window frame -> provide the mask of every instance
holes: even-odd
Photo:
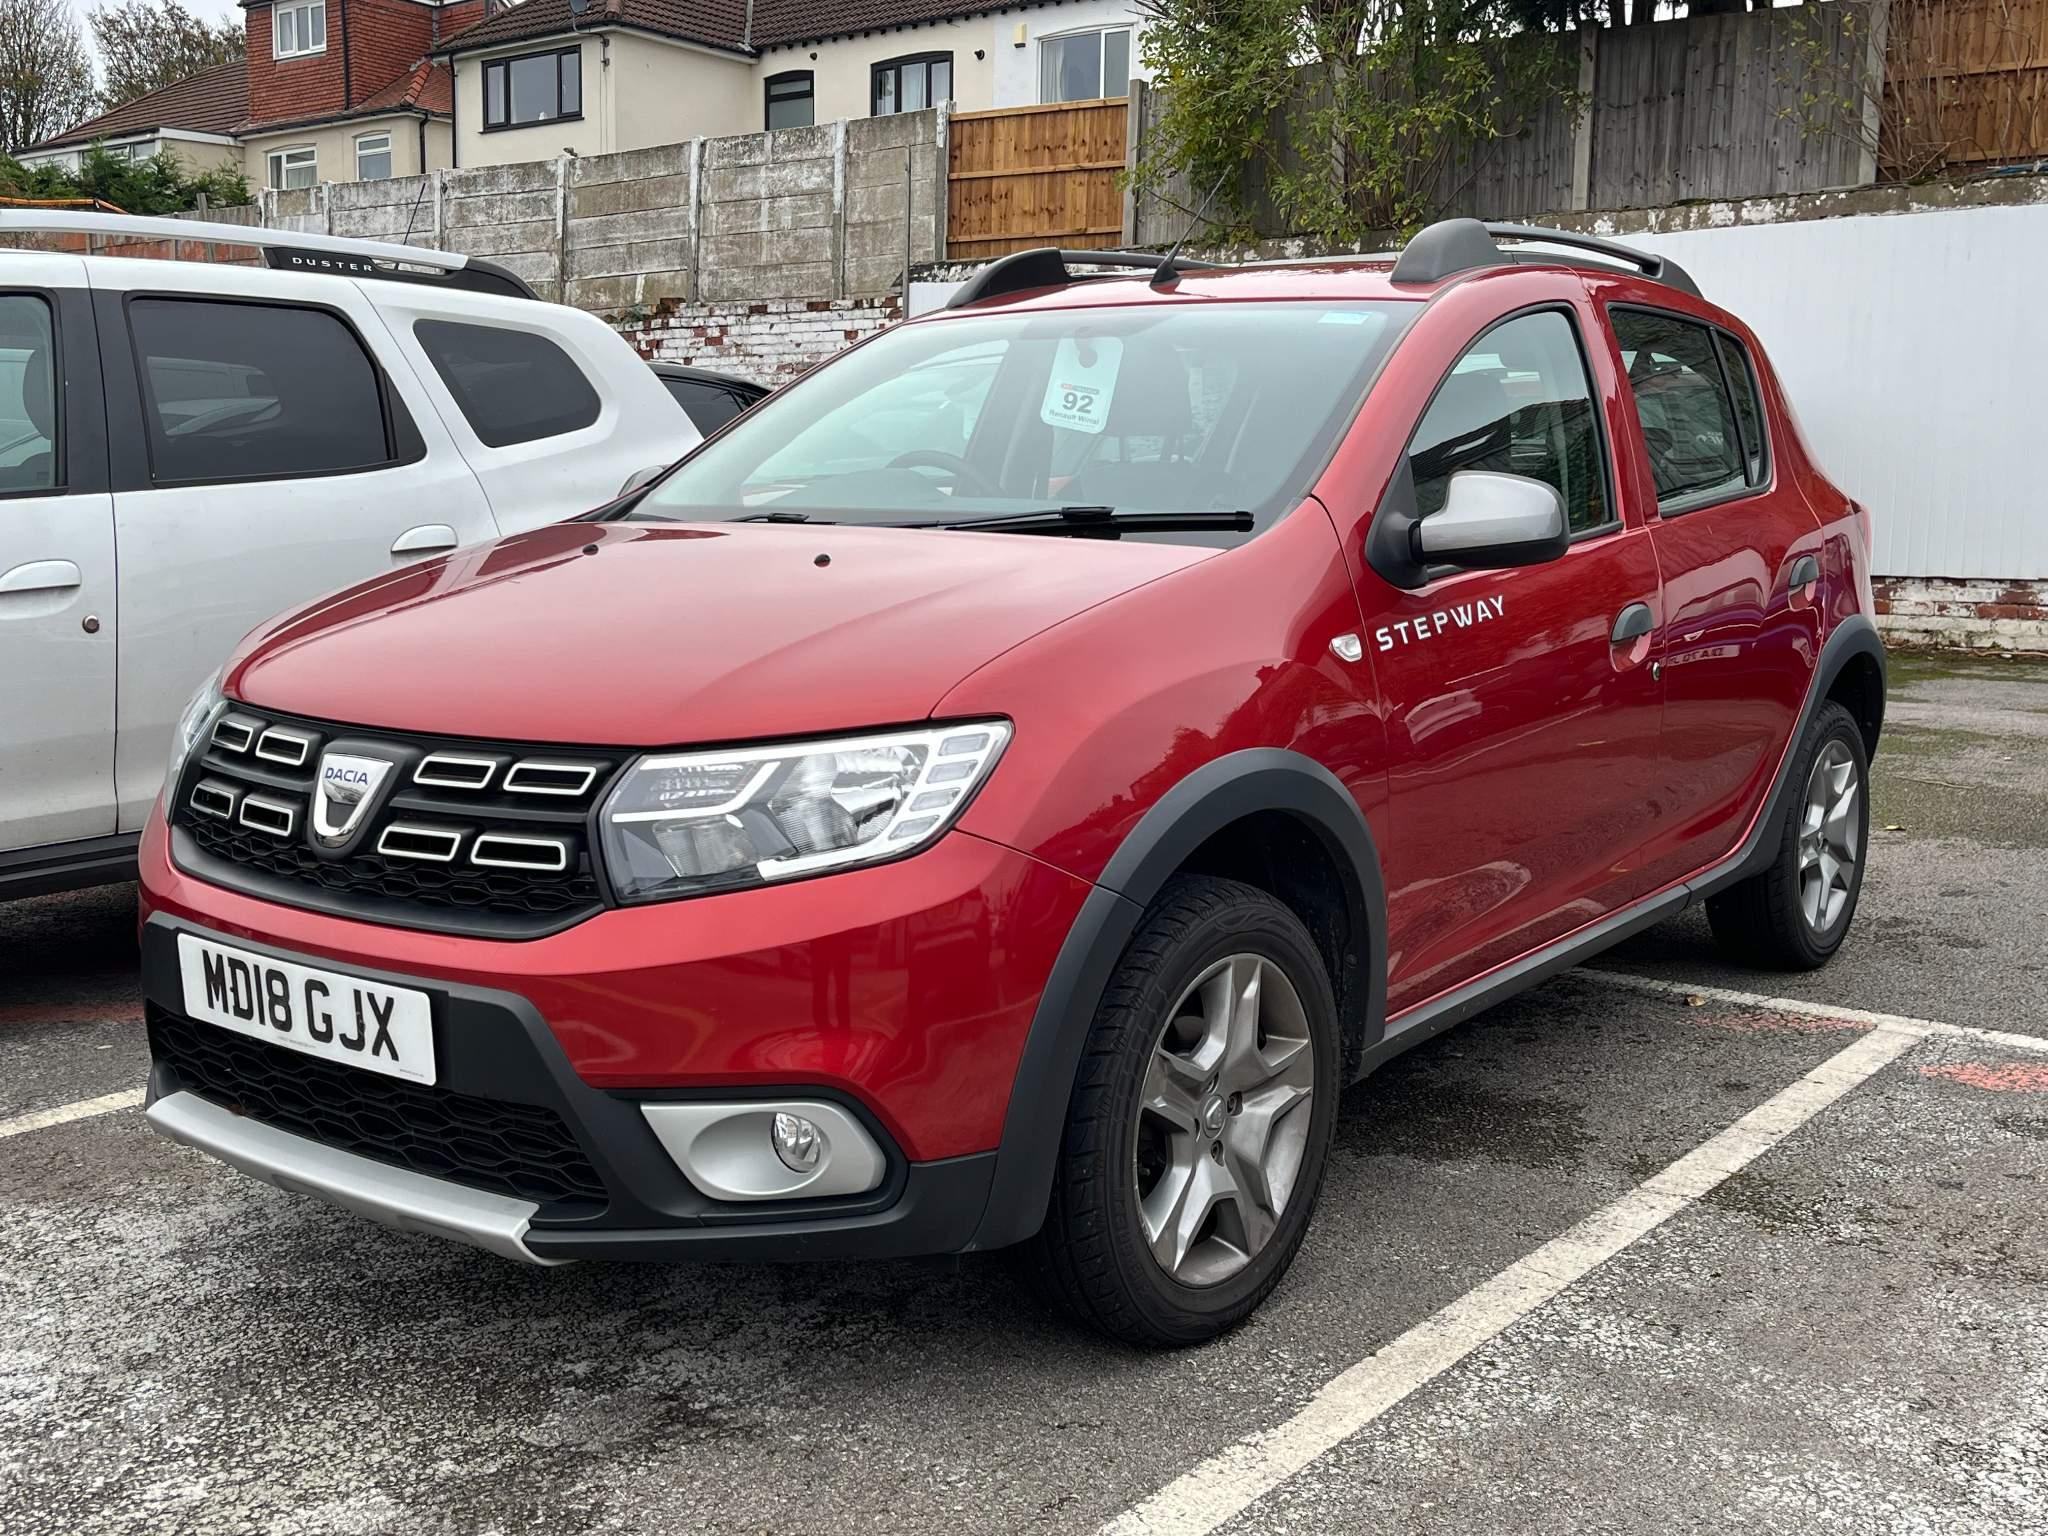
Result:
[[[0,502],[37,497],[57,497],[71,494],[68,458],[68,443],[65,377],[65,359],[62,308],[58,293],[49,289],[31,286],[11,286],[0,290],[0,298],[31,298],[42,302],[48,314],[51,329],[50,360],[52,383],[53,433],[51,439],[52,483],[45,487],[26,487],[0,491]]]
[[[317,144],[281,146],[266,152],[266,185],[272,190],[307,190],[319,184]],[[285,162],[291,156],[301,154],[308,156],[307,163],[313,171],[313,180],[304,188],[291,188],[283,178],[290,168]]]
[[[352,139],[356,180],[381,179],[395,179],[395,137],[389,129],[356,134]],[[372,152],[387,156],[388,168],[382,177],[366,178],[361,169],[367,142],[379,139],[383,141],[381,149]]]
[[[126,345],[140,412],[143,479],[142,489],[178,489],[198,486],[273,483],[376,473],[418,462],[426,456],[425,443],[396,394],[381,360],[348,314],[331,305],[303,301],[249,298],[178,290],[132,290],[121,295],[122,338]],[[387,458],[379,463],[287,473],[226,474],[172,479],[157,476],[155,439],[163,421],[150,384],[147,355],[134,331],[132,308],[135,303],[155,301],[311,311],[332,317],[344,328],[369,363],[377,385]]]
[[[581,72],[581,44],[577,44],[495,56],[485,59],[480,66],[479,85],[481,96],[479,107],[481,132],[490,133],[539,128],[561,123],[580,121],[584,117]],[[556,62],[556,92],[558,109],[562,101],[563,59],[573,59],[578,83],[578,109],[572,113],[558,111],[554,116],[529,120],[512,119],[511,66],[516,63],[552,56]],[[490,115],[490,75],[493,70],[502,71],[504,80],[502,98],[506,116],[494,122]]]
[[[1444,370],[1403,441],[1395,485],[1406,485],[1409,502],[1414,500],[1414,484],[1410,464],[1414,439],[1459,364],[1491,334],[1509,323],[1538,314],[1555,313],[1564,317],[1578,353],[1595,424],[1596,441],[1603,462],[1609,519],[1595,527],[1569,532],[1569,548],[1627,530],[1610,429],[1586,339],[1582,314],[1569,300],[1547,300],[1496,316],[1460,345],[1449,366]],[[1468,567],[1442,564],[1423,567],[1427,583]],[[1373,517],[1375,526],[1388,514],[1393,497],[1391,490]],[[1415,518],[1417,526],[1426,519]]]
[[[952,98],[954,55],[953,50],[938,50],[902,55],[870,64],[870,117],[897,115],[909,110],[928,110],[939,103],[928,99],[925,107],[908,109],[900,105],[902,98],[902,70],[910,66],[924,66],[927,71],[927,96],[930,96],[929,67],[941,61],[947,65],[949,73],[948,99]],[[879,107],[879,83],[885,73],[892,73],[896,76],[894,96],[898,104],[885,113]]]
[[[1127,58],[1133,61],[1137,60],[1136,41],[1136,25],[1129,21],[1121,23],[1105,23],[1041,35],[1038,39],[1040,105],[1071,105],[1081,100],[1128,100],[1129,78],[1122,82],[1123,90],[1115,96],[1102,96],[1087,98],[1048,100],[1045,94],[1045,70],[1048,58],[1046,44],[1060,43],[1093,33],[1097,40],[1099,84],[1106,88],[1106,36],[1112,32],[1123,32],[1129,35]]]
[[[816,93],[815,86],[815,70],[804,69],[784,71],[767,77],[763,82],[763,131],[779,131],[769,121],[770,109],[777,99],[774,94],[775,87],[801,80],[805,88],[801,95],[784,95],[783,101],[803,100],[811,104],[811,122],[807,124],[789,125],[794,127],[815,126]]]
[[[314,57],[325,53],[327,47],[326,0],[289,0],[289,3],[273,5],[271,41],[271,53],[274,60]],[[288,49],[278,47],[279,19],[288,15],[301,18],[309,16],[316,11],[320,13],[322,23],[320,44],[313,46],[298,46]],[[302,21],[294,26],[295,35],[304,31],[304,25]]]
[[[1660,520],[1769,495],[1776,489],[1776,466],[1768,408],[1753,356],[1747,344],[1722,324],[1689,313],[1652,304],[1631,301],[1606,303],[1604,307],[1620,379],[1627,391],[1630,409],[1634,414],[1644,455],[1643,467],[1649,471],[1654,511]],[[1762,475],[1754,484],[1747,483],[1748,466],[1739,413],[1736,408],[1732,383],[1726,375],[1725,356],[1719,344],[1711,347],[1736,433],[1737,449],[1743,463],[1745,486],[1732,491],[1692,493],[1667,505],[1655,494],[1655,471],[1649,460],[1647,441],[1641,437],[1642,426],[1632,378],[1622,356],[1622,339],[1612,320],[1616,312],[1633,312],[1690,325],[1733,343],[1744,360],[1756,405],[1759,429],[1763,438]]]

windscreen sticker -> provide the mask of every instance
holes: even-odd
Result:
[[[1123,344],[1119,338],[1064,338],[1058,343],[1040,413],[1041,420],[1049,426],[1098,435],[1104,430],[1120,366]]]

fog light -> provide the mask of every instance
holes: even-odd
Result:
[[[818,1127],[810,1120],[800,1115],[779,1111],[773,1116],[770,1139],[778,1159],[794,1173],[808,1173],[817,1167],[823,1148],[823,1140]]]

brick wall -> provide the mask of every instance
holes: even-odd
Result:
[[[1939,578],[1887,578],[1879,578],[1873,583],[1877,622],[1890,643],[2005,650],[2048,650],[2048,581],[2008,582]]]
[[[433,45],[434,10],[411,0],[347,0],[346,19],[352,103],[360,103],[410,71]],[[341,15],[338,0],[330,0],[330,12],[335,18]]]
[[[612,313],[605,317],[645,358],[711,368],[772,386],[783,382],[902,317],[898,300],[892,298],[770,301],[695,304],[665,299],[651,308]]]
[[[340,112],[376,93],[409,71],[434,45],[436,10],[415,0],[348,0],[345,24],[339,0],[328,0],[325,51],[318,55],[277,59],[272,56],[273,17],[270,3],[252,4],[246,11],[246,40],[249,65],[250,119],[255,124],[296,122]],[[473,23],[481,17],[481,0],[455,8],[439,18],[444,36]],[[344,27],[346,36],[348,98],[344,95]]]

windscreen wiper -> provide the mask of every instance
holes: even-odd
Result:
[[[1250,511],[1189,511],[1121,512],[1111,506],[1068,506],[1052,509],[979,518],[903,522],[885,525],[901,528],[963,530],[1049,534],[1132,533],[1186,531],[1252,531],[1255,522]]]
[[[733,522],[757,522],[794,524],[830,522],[835,520],[812,517],[806,513],[790,511],[770,511],[762,513],[751,514],[726,520]]]

